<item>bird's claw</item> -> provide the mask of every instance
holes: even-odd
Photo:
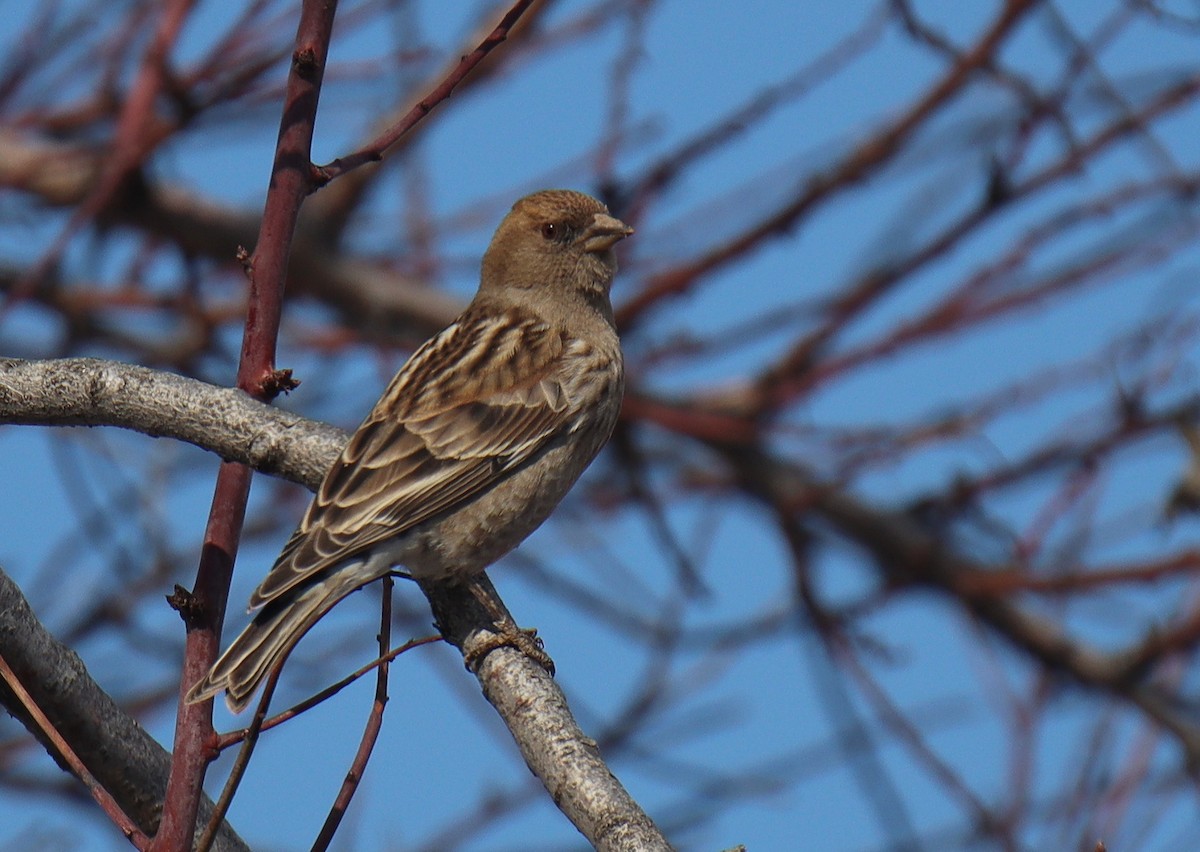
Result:
[[[480,663],[493,650],[500,647],[510,647],[519,651],[538,664],[553,677],[557,668],[552,659],[544,650],[544,642],[538,637],[536,628],[519,628],[511,623],[496,623],[496,633],[477,634],[463,650],[464,662],[469,671],[476,672]]]

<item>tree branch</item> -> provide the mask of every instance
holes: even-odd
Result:
[[[205,449],[228,461],[240,461],[262,472],[314,488],[348,437],[342,430],[260,403],[243,392],[135,365],[96,359],[78,358],[43,361],[0,359],[0,422],[27,425],[66,426],[115,426],[155,437],[170,437]]]
[[[1038,615],[1006,598],[980,591],[995,569],[959,553],[901,512],[885,512],[869,506],[840,489],[823,484],[796,463],[758,450],[724,448],[725,456],[737,470],[747,492],[771,506],[788,512],[800,507],[823,518],[847,538],[872,554],[883,581],[895,587],[927,588],[945,594],[1006,641],[1049,671],[1060,673],[1080,686],[1102,692],[1129,703],[1179,740],[1189,766],[1200,765],[1200,726],[1170,695],[1144,679],[1145,670],[1132,664],[1129,653],[1105,653],[1071,637],[1058,622]]]

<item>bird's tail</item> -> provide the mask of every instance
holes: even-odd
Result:
[[[378,578],[347,566],[328,575],[312,585],[299,588],[266,605],[220,657],[206,676],[191,688],[186,697],[186,703],[197,703],[225,690],[227,704],[233,713],[240,713],[264,679],[288,654],[303,635],[333,606],[352,592]]]

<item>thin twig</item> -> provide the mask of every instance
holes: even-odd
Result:
[[[382,586],[381,625],[378,638],[381,658],[385,658],[377,668],[376,693],[364,732],[354,759],[325,822],[312,847],[314,851],[327,849],[333,838],[359,785],[381,729],[384,709],[388,700],[387,685],[390,665],[385,656],[390,645],[392,605],[392,594],[394,579],[390,576],[384,576]]]
[[[385,663],[393,661],[402,654],[416,647],[443,641],[442,635],[433,635],[411,640],[368,663],[335,683],[263,722],[259,732],[265,732],[299,715],[331,698],[353,682]],[[250,734],[248,727],[223,734],[219,739],[217,750],[221,751],[240,742]]]
[[[426,97],[422,99],[400,120],[358,151],[335,160],[324,166],[316,167],[315,179],[322,185],[346,173],[369,163],[381,160],[386,150],[407,133],[444,100],[448,99],[458,84],[494,49],[507,39],[509,32],[535,0],[519,0],[509,10],[498,24],[471,53],[466,55],[456,66]]]
[[[0,677],[16,696],[60,757],[88,790],[106,814],[137,849],[147,849],[151,839],[141,831],[109,793],[107,789],[94,777],[30,695],[2,655],[0,655]]]
[[[253,256],[248,260],[249,294],[236,386],[257,398],[268,400],[284,388],[289,377],[275,370],[275,356],[289,256],[302,203],[312,190],[311,149],[317,110],[337,5],[336,0],[307,0],[303,3],[281,117],[280,130],[258,239]],[[188,627],[182,681],[185,686],[197,681],[216,658],[235,555],[239,544],[251,479],[250,468],[226,461],[218,474],[193,594],[175,596]],[[205,773],[216,736],[211,719],[211,703],[186,704],[181,688],[171,771],[163,807],[163,818],[152,848],[157,852],[185,852],[191,848]]]
[[[257,743],[270,702],[278,682],[282,668],[281,664],[275,666],[266,679],[263,691],[250,724],[244,731],[243,743],[212,814],[204,833],[197,843],[196,852],[208,852],[216,833],[230,806],[243,777]]]

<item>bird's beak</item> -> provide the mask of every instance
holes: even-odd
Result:
[[[596,213],[590,225],[583,231],[578,240],[583,246],[585,252],[593,253],[605,251],[622,239],[634,233],[634,229],[612,216],[602,213]]]

